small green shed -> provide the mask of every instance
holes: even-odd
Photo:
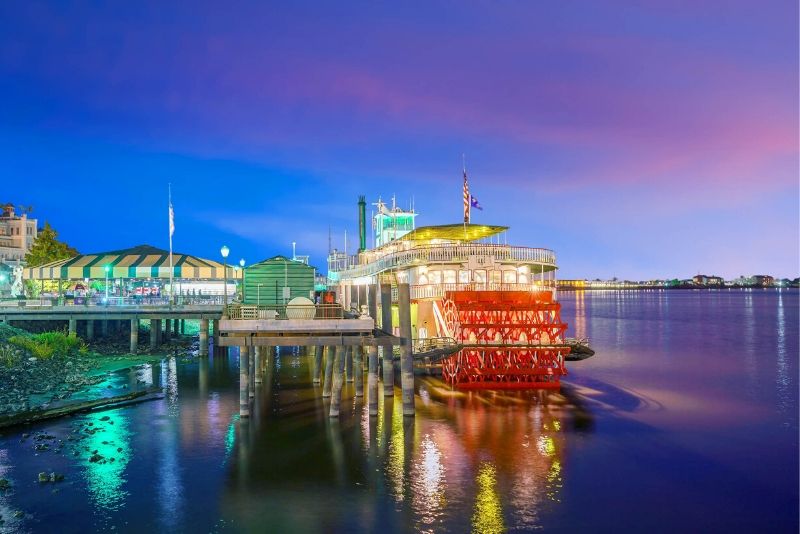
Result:
[[[314,286],[315,268],[300,261],[292,260],[282,256],[277,256],[249,266],[244,269],[244,303],[251,305],[281,305],[298,296],[314,299]],[[289,288],[285,292],[284,288]]]

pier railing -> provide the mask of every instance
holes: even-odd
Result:
[[[556,264],[555,253],[549,249],[502,245],[476,244],[444,244],[417,246],[408,250],[391,253],[374,259],[368,253],[360,256],[365,263],[353,266],[338,273],[340,278],[357,278],[374,275],[384,271],[418,263],[422,264],[464,262],[468,261],[471,256],[490,257],[499,262],[529,262],[538,264],[544,267],[555,268]]]
[[[262,320],[317,319],[344,319],[344,308],[340,304],[277,305],[262,305],[230,304],[227,309],[227,318],[234,320]]]
[[[50,297],[35,299],[8,299],[0,301],[0,308],[48,308],[56,306],[93,307],[158,307],[204,305],[204,306],[223,305],[224,299],[223,295],[181,295],[170,298],[169,296],[158,297],[142,296],[128,296],[124,297],[110,296],[109,297],[95,295],[88,297]]]

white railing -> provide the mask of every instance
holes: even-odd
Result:
[[[487,283],[441,284],[411,285],[410,292],[411,299],[438,299],[444,297],[446,292],[451,291],[524,291],[528,292],[551,291],[555,290],[555,281],[546,281],[539,283]]]
[[[340,279],[350,279],[376,275],[381,272],[418,263],[423,264],[438,263],[467,262],[470,256],[492,257],[495,261],[528,262],[555,268],[556,260],[554,252],[548,249],[501,245],[473,244],[445,244],[441,245],[428,245],[415,247],[408,250],[391,253],[364,264],[353,267],[338,273]]]
[[[170,296],[152,297],[147,296],[125,297],[109,296],[107,299],[103,296],[94,295],[90,297],[62,297],[16,300],[6,300],[0,301],[0,307],[23,308],[64,306],[85,307],[139,307],[143,306],[164,307],[170,306]],[[224,297],[220,295],[204,295],[200,296],[174,296],[172,304],[176,306],[188,306],[197,305],[201,306],[222,305],[224,301]]]

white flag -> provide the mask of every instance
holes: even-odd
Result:
[[[170,201],[169,208],[169,228],[170,236],[171,238],[174,234],[175,227],[174,222],[174,211],[172,205]]]

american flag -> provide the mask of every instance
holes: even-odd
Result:
[[[467,174],[465,169],[463,175],[464,182],[463,187],[464,221],[465,225],[470,223],[470,203],[471,197],[469,191],[467,179]]]

